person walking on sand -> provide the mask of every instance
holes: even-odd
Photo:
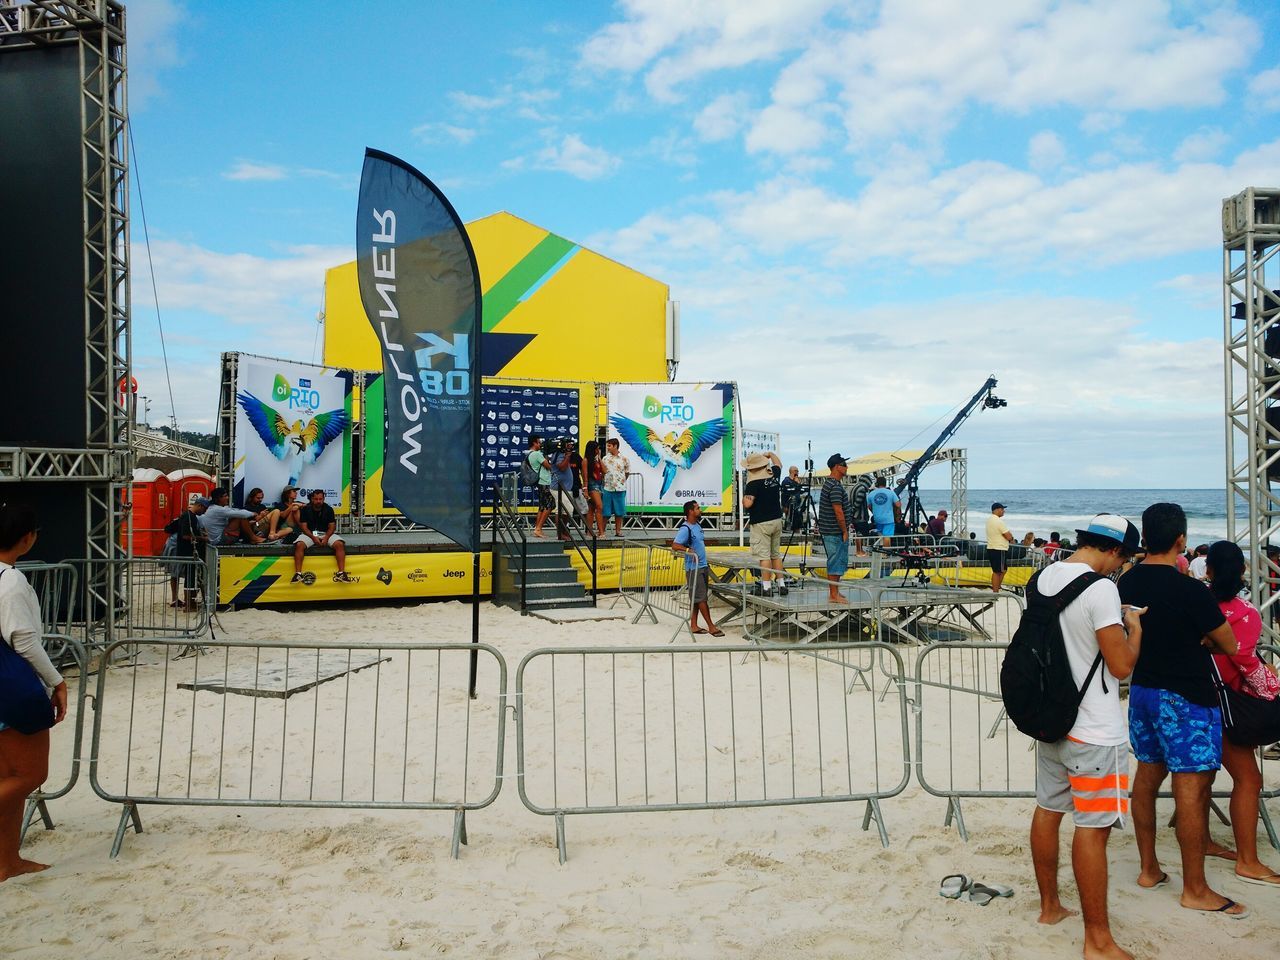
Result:
[[[48,695],[52,709],[44,722],[54,725],[63,721],[67,713],[67,685],[43,648],[39,598],[15,563],[32,549],[39,534],[35,509],[25,505],[5,504],[0,506],[0,642],[11,648],[7,656],[24,659]],[[0,882],[22,875],[47,870],[49,865],[20,857],[20,848],[23,807],[28,796],[41,787],[48,775],[50,736],[48,727],[27,734],[0,721]],[[23,725],[5,710],[13,703],[0,705],[0,716]]]
[[[690,592],[690,633],[695,634],[709,634],[715,637],[723,637],[724,633],[718,628],[711,618],[708,599],[709,588],[708,579],[709,569],[706,552],[704,535],[700,524],[701,508],[696,500],[690,500],[683,505],[684,519],[672,543],[672,550],[685,553],[686,585]],[[707,625],[706,631],[698,627],[698,623],[699,612]]]
[[[842,455],[837,453],[828,458],[827,464],[830,475],[824,482],[820,492],[818,514],[818,529],[823,541],[827,579],[829,583],[829,602],[837,604],[843,604],[849,602],[840,594],[838,585],[848,568],[849,530],[848,520],[849,506],[843,480],[847,473],[847,461]]]
[[[1055,924],[1074,914],[1060,903],[1058,881],[1060,824],[1069,811],[1075,827],[1070,855],[1083,913],[1085,958],[1132,960],[1131,955],[1116,945],[1110,929],[1107,903],[1108,871],[1106,848],[1112,826],[1121,825],[1128,808],[1128,735],[1119,696],[1119,681],[1130,675],[1142,644],[1139,610],[1122,611],[1117,587],[1107,577],[1119,569],[1140,546],[1138,530],[1127,519],[1114,515],[1097,515],[1080,534],[1080,549],[1066,562],[1051,565],[1037,574],[1036,589],[1042,596],[1053,597],[1089,571],[1102,575],[1058,614],[1073,679],[1082,693],[1075,723],[1065,738],[1053,743],[1037,742],[1036,808],[1032,817],[1030,844],[1041,905],[1038,923]]]
[[[992,573],[992,591],[999,593],[1008,565],[1008,556],[1009,546],[1014,540],[1014,536],[1003,519],[1006,508],[1002,503],[994,502],[986,522],[987,552],[988,560]]]
[[[1147,552],[1145,559],[1120,578],[1119,591],[1123,602],[1147,609],[1142,618],[1144,642],[1132,676],[1129,703],[1130,742],[1138,762],[1132,789],[1133,825],[1141,862],[1138,884],[1146,889],[1166,884],[1169,876],[1161,869],[1156,850],[1156,794],[1168,774],[1172,774],[1177,836],[1183,872],[1180,904],[1187,909],[1219,913],[1238,919],[1248,916],[1247,907],[1209,888],[1205,875],[1210,789],[1222,756],[1222,723],[1211,676],[1210,652],[1235,656],[1239,646],[1224,614],[1204,583],[1179,573],[1175,560],[1185,551],[1187,526],[1184,510],[1174,503],[1155,503],[1142,514],[1142,534]]]

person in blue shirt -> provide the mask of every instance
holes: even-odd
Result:
[[[887,480],[883,477],[876,477],[874,490],[867,495],[867,503],[872,515],[872,522],[882,536],[891,537],[895,534],[897,516],[900,512],[899,497],[895,492],[887,488]]]
[[[709,634],[715,637],[723,637],[724,633],[712,621],[708,603],[708,564],[703,530],[700,525],[701,509],[696,499],[684,503],[684,521],[680,526],[672,542],[672,550],[685,553],[686,583],[690,592],[690,633],[695,634]],[[699,612],[703,617],[708,629],[701,629],[698,625]]]

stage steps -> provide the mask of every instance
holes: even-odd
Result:
[[[556,539],[542,539],[530,537],[527,542],[525,568],[521,570],[521,559],[508,560],[503,550],[495,550],[495,564],[508,565],[518,593],[523,583],[526,608],[531,611],[594,606],[569,559],[565,543]]]

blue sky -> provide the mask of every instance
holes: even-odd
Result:
[[[364,146],[402,155],[442,185],[465,220],[505,209],[666,281],[683,307],[682,379],[737,379],[748,428],[780,430],[786,460],[799,460],[806,446],[849,454],[927,443],[947,416],[994,371],[1010,407],[974,417],[954,441],[968,449],[972,487],[1221,486],[1223,474],[1219,200],[1248,186],[1280,185],[1279,11],[1272,2],[976,0],[850,0],[427,4],[386,0],[337,8],[298,3],[136,1],[129,3],[131,115],[178,421],[188,429],[213,429],[219,354],[234,349],[311,360],[325,268],[352,258],[354,202]],[[154,423],[170,412],[136,187],[133,228],[134,365]]]

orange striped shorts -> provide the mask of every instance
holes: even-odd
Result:
[[[1036,797],[1038,805],[1050,811],[1071,813],[1076,826],[1099,828],[1122,825],[1129,806],[1129,745],[1101,746],[1085,743],[1068,737],[1051,744],[1037,742],[1037,776]]]

